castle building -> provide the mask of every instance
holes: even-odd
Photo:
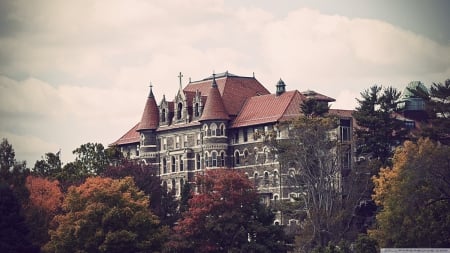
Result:
[[[190,82],[183,88],[181,77],[178,91],[173,100],[167,100],[164,95],[158,104],[151,87],[140,122],[111,145],[116,146],[128,157],[156,167],[163,184],[180,195],[182,186],[186,183],[194,180],[195,175],[209,169],[223,167],[242,170],[254,181],[264,201],[268,202],[291,198],[293,193],[285,182],[289,176],[289,168],[281,168],[276,156],[264,142],[264,133],[274,133],[279,138],[288,138],[289,127],[282,123],[301,116],[300,105],[307,99],[314,99],[327,105],[335,99],[310,90],[303,92],[286,90],[286,84],[280,79],[276,86],[276,93],[272,94],[254,77],[239,76],[226,72],[219,74],[215,74],[199,81]],[[353,123],[350,110],[329,110],[339,118],[339,126],[336,130],[336,136],[344,143],[351,144]],[[342,171],[350,170],[352,163],[351,148],[342,160]]]

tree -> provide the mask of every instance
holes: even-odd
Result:
[[[443,83],[434,83],[431,87],[429,92],[421,88],[421,86],[417,86],[415,90],[410,90],[413,94],[423,99],[426,104],[425,108],[428,116],[428,119],[421,126],[421,137],[427,137],[433,140],[442,142],[447,145],[450,145],[450,79],[448,79]]]
[[[0,183],[0,247],[1,251],[5,253],[28,252],[39,252],[38,248],[32,246],[28,236],[29,231],[21,212],[22,211],[20,203],[9,186],[3,183]]]
[[[129,176],[133,178],[137,187],[150,197],[149,207],[155,215],[157,215],[162,225],[173,226],[180,216],[177,209],[178,204],[173,194],[166,189],[163,185],[160,178],[156,174],[157,168],[152,166],[138,164],[134,162],[125,159],[121,161],[121,163],[107,168],[102,174],[102,176],[116,179],[120,179]]]
[[[370,236],[376,239],[381,247],[424,247],[428,248],[437,247],[450,247],[450,147],[434,143],[429,139],[420,139],[416,144],[408,140],[396,150],[392,168],[387,167],[380,170],[379,175],[373,178],[375,186],[373,198],[376,204],[383,209],[376,216],[377,227],[369,232]]]
[[[357,99],[359,105],[353,115],[359,127],[355,130],[358,142],[357,149],[357,155],[371,156],[371,158],[380,160],[383,164],[387,164],[392,155],[393,147],[401,144],[405,139],[407,132],[404,128],[402,122],[396,119],[394,112],[397,112],[397,101],[402,93],[391,87],[384,88],[380,86],[375,85],[361,93],[362,99]]]
[[[334,216],[339,209],[341,198],[339,183],[340,179],[339,154],[337,139],[330,138],[330,134],[337,126],[335,118],[329,117],[302,117],[290,123],[290,128],[289,139],[275,139],[272,144],[278,154],[281,168],[292,168],[286,184],[295,189],[299,195],[297,201],[301,202],[302,206],[307,212],[307,221],[311,227],[312,240],[309,242],[313,246],[317,244],[322,246],[326,246],[332,233],[333,222]]]
[[[50,153],[46,153],[43,159],[36,161],[35,166],[34,164],[33,172],[36,176],[45,177],[53,179],[55,179],[59,178],[62,172],[62,164],[60,158],[58,154]]]
[[[28,204],[25,206],[24,211],[27,223],[30,229],[30,238],[34,245],[41,246],[48,242],[49,239],[48,232],[50,222],[60,209],[62,204],[63,194],[59,186],[59,182],[55,180],[51,181],[45,178],[32,176],[28,176],[26,180],[26,186],[30,193]]]
[[[110,160],[108,156],[109,152],[107,152],[101,143],[87,143],[82,145],[78,148],[73,151],[76,156],[75,163],[77,163],[80,167],[82,174],[87,175],[98,175],[105,170],[110,163]]]
[[[301,110],[305,116],[324,116],[329,110],[329,106],[325,103],[318,101],[315,99],[309,98],[304,101],[301,105]]]
[[[174,234],[170,242],[167,246],[168,251],[181,252],[241,252],[245,251],[264,252],[286,252],[285,237],[281,226],[272,225],[274,216],[260,205],[258,195],[251,182],[244,174],[233,170],[217,169],[208,171],[203,175],[198,175],[196,180],[198,191],[189,201],[189,210],[183,213],[182,217],[174,228]]]
[[[45,252],[155,252],[159,251],[165,236],[159,225],[158,219],[148,209],[148,199],[143,192],[138,189],[131,177],[117,180],[106,178],[93,177],[87,179],[85,183],[77,187],[70,187],[63,204],[63,214],[54,217],[55,228],[50,230],[51,240],[44,247]]]

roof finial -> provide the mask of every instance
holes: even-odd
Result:
[[[152,91],[152,87],[153,87],[151,80],[150,82],[150,86],[149,84],[150,90],[148,98],[149,96],[149,98],[153,98],[154,96]]]
[[[215,87],[213,88],[217,87],[217,85],[215,77],[216,75],[214,71],[213,72],[213,76],[212,74],[213,78],[212,87]]]
[[[183,76],[181,72],[179,72],[179,77],[178,75],[179,79],[179,86],[181,87],[179,87],[181,91],[182,89],[182,78]]]

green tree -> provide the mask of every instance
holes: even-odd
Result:
[[[110,164],[110,160],[108,156],[109,152],[106,151],[104,147],[101,143],[85,143],[87,144],[82,144],[79,148],[75,149],[72,153],[76,155],[75,163],[79,166],[81,170],[81,174],[86,175],[98,175],[102,173]]]
[[[324,116],[329,110],[329,106],[325,103],[318,101],[315,99],[310,98],[303,101],[303,102],[300,107],[301,107],[301,110],[305,116]]]
[[[123,159],[121,163],[107,168],[102,174],[102,176],[116,179],[120,179],[129,176],[133,178],[137,187],[150,197],[149,207],[154,214],[158,216],[161,223],[163,225],[173,226],[180,216],[179,215],[179,211],[177,210],[178,204],[173,193],[167,191],[167,190],[161,182],[160,177],[156,175],[157,167],[138,164],[129,160]]]
[[[29,231],[24,218],[22,215],[22,211],[21,204],[9,186],[0,182],[0,248],[3,253],[30,252],[39,252],[38,248],[32,246],[29,236]]]
[[[53,221],[56,227],[50,231],[51,240],[44,247],[45,252],[158,252],[165,237],[164,233],[159,224],[158,218],[148,210],[148,199],[143,192],[138,189],[131,177],[117,180],[106,178],[93,177],[87,179],[85,183],[77,187],[70,187],[63,204],[63,214],[55,216]]]
[[[443,83],[434,83],[431,87],[429,92],[423,89],[419,86],[414,90],[409,90],[414,94],[419,97],[425,100],[426,104],[426,111],[429,118],[421,126],[421,136],[430,138],[430,139],[441,142],[447,145],[450,145],[450,79],[448,79]]]
[[[34,164],[33,172],[36,176],[45,177],[53,179],[57,179],[59,178],[61,173],[62,173],[62,164],[59,155],[54,153],[46,153],[43,159],[36,161],[35,166]]]
[[[242,252],[246,251],[255,252],[283,252],[287,250],[285,237],[282,227],[273,225],[274,216],[259,203],[259,199],[251,181],[242,173],[232,170],[218,169],[208,171],[203,175],[198,175],[197,180],[198,193],[189,200],[189,210],[183,213],[183,217],[174,228],[174,233],[170,242],[167,246],[167,251],[180,252]]]
[[[373,198],[382,209],[376,216],[377,227],[369,232],[370,236],[378,241],[381,247],[424,247],[428,248],[439,247],[450,247],[450,146],[437,144],[428,139],[419,139],[418,143],[407,141],[396,150],[392,168],[382,168],[377,176],[373,178],[375,186]]]
[[[358,142],[357,149],[357,155],[371,156],[371,158],[380,160],[383,164],[387,164],[392,155],[392,148],[404,142],[407,131],[403,127],[403,123],[397,119],[394,113],[397,109],[397,101],[400,97],[401,93],[394,88],[390,87],[385,88],[375,85],[361,93],[362,99],[357,99],[359,105],[353,115],[360,128],[355,129]]]

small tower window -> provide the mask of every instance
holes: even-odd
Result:
[[[182,103],[178,103],[177,108],[177,118],[179,121],[182,117],[182,111],[183,107]]]
[[[164,108],[162,109],[161,118],[161,122],[166,122],[166,109]]]
[[[200,115],[199,107],[199,103],[195,103],[194,108],[194,115],[195,117],[199,117]]]

